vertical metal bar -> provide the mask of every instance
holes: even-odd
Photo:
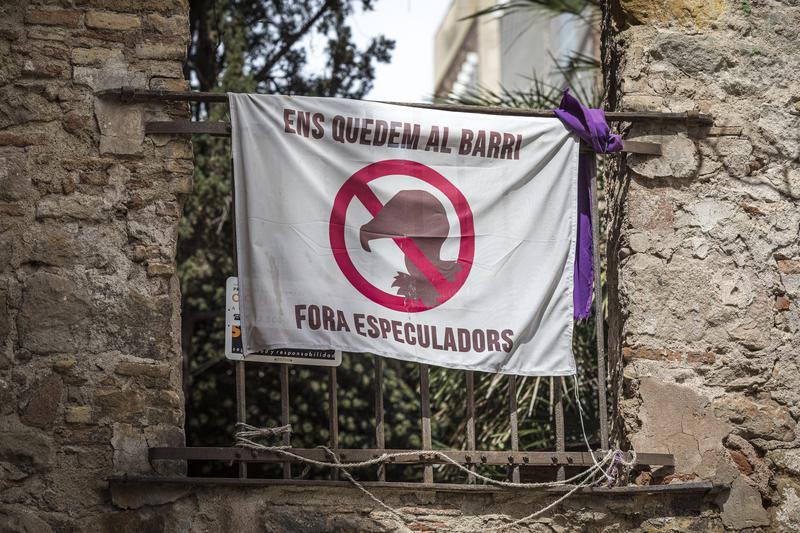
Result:
[[[466,384],[467,406],[466,433],[466,444],[467,450],[474,452],[476,448],[475,419],[474,383],[474,371],[465,371]],[[476,479],[474,475],[468,475],[468,483],[475,483]],[[474,466],[468,467],[474,471]]]
[[[587,158],[591,161],[592,184],[591,188],[592,192],[591,214],[592,224],[593,248],[594,292],[595,324],[597,351],[598,404],[600,428],[600,447],[606,451],[609,447],[609,438],[607,400],[606,365],[604,327],[603,293],[602,289],[601,264],[599,249],[600,236],[599,221],[598,186],[596,156],[593,154]]]
[[[289,424],[289,373],[288,364],[279,364],[280,374],[281,404],[281,424],[285,425]],[[291,478],[291,463],[286,461],[283,465],[283,477],[287,479]],[[283,444],[287,446],[291,446],[291,436],[289,432],[283,433]]]
[[[329,421],[330,443],[331,449],[336,450],[339,446],[338,423],[337,372],[337,367],[329,367],[329,403],[328,407]],[[331,479],[338,480],[338,469],[331,469]]]
[[[245,362],[243,360],[235,362],[235,380],[237,412],[237,421],[240,423],[246,423],[246,385]],[[233,245],[232,254],[234,275],[238,277],[237,233],[235,212],[236,206],[235,184],[233,168],[233,161],[232,157],[230,161],[231,187],[231,214]],[[247,478],[247,463],[239,462],[239,478]]]
[[[518,418],[517,413],[518,409],[517,402],[517,377],[512,374],[509,378],[509,401],[510,417],[511,445],[512,451],[519,451]],[[520,483],[520,474],[518,465],[512,463],[511,468],[511,474],[512,482],[516,483]]]
[[[559,376],[554,378],[551,383],[554,388],[555,408],[556,443],[556,451],[560,453],[565,452],[564,410],[562,394],[562,378]],[[557,473],[557,480],[565,480],[565,470],[563,466],[559,466]]]
[[[374,375],[375,397],[375,419],[376,445],[378,450],[383,450],[385,446],[384,413],[383,388],[383,359],[378,356],[374,356]],[[384,465],[379,465],[378,470],[378,481],[385,481],[386,474]]]
[[[245,361],[236,361],[235,366],[235,381],[236,393],[237,415],[237,422],[242,423],[247,423],[246,416],[246,401],[245,394],[246,390],[245,385]],[[247,463],[243,462],[239,462],[238,467],[239,478],[247,478]]]
[[[420,374],[420,388],[421,406],[422,428],[422,438],[423,450],[432,450],[431,422],[429,384],[429,367],[425,364],[419,364]],[[432,465],[426,464],[424,467],[424,473],[423,482],[430,485],[433,481]]]

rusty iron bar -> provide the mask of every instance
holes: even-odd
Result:
[[[96,92],[96,96],[103,98],[115,98],[123,102],[172,101],[184,101],[228,103],[228,96],[224,93],[203,92],[195,91],[170,91],[141,89],[122,87],[102,90]],[[417,108],[457,112],[512,116],[550,118],[555,116],[553,110],[522,109],[492,106],[475,106],[451,104],[412,103],[402,102],[380,101],[372,101],[376,103]],[[611,121],[633,122],[650,121],[675,121],[691,123],[706,126],[713,126],[713,116],[695,111],[678,112],[606,111],[604,116]]]
[[[279,364],[280,382],[281,408],[281,425],[289,425],[289,373],[288,364],[283,363]],[[291,478],[291,462],[283,462],[283,477],[287,479]],[[283,435],[283,443],[286,447],[291,445],[291,434],[286,431]]]
[[[597,373],[598,384],[597,388],[600,431],[600,447],[608,450],[609,444],[608,410],[607,405],[607,393],[604,318],[604,312],[601,267],[601,262],[599,250],[600,246],[599,209],[599,183],[597,178],[596,157],[591,157],[592,170],[591,174],[593,182],[591,186],[592,193],[591,204],[591,216],[593,243],[594,297]]]
[[[227,137],[231,136],[230,122],[203,121],[197,122],[186,120],[175,120],[173,121],[157,121],[145,123],[145,133],[149,135],[154,134],[207,134],[213,136]],[[657,143],[623,140],[623,147],[622,152],[646,155],[661,155],[661,145]],[[582,142],[580,152],[589,153],[593,150]]]
[[[237,422],[244,424],[247,423],[246,384],[246,370],[244,361],[237,361],[234,366],[235,378],[235,396],[236,404]],[[236,244],[237,240],[235,220],[232,229],[232,240],[233,244],[232,248],[232,252],[234,275],[238,276],[238,258]],[[229,160],[231,180],[231,199],[232,209],[235,213],[236,198],[235,189],[235,182],[233,178],[233,158]],[[240,462],[238,465],[238,474],[240,478],[247,478],[248,474],[247,469],[247,464]]]
[[[271,486],[302,486],[306,487],[323,486],[347,488],[353,488],[352,484],[347,481],[293,479],[289,480],[260,478],[256,479],[244,479],[213,477],[148,476],[144,475],[113,475],[106,478],[109,483],[117,484],[170,485],[193,486],[246,486],[250,487]],[[582,494],[589,494],[607,497],[626,497],[651,494],[678,495],[719,493],[730,489],[729,485],[714,483],[710,481],[679,483],[667,485],[631,485],[619,487],[583,487],[577,491]],[[520,489],[510,489],[492,485],[474,485],[450,483],[435,483],[428,485],[410,482],[379,482],[366,481],[360,482],[364,487],[408,491],[428,490],[438,492],[465,493],[497,493]],[[563,493],[573,489],[569,486],[555,487],[529,490],[538,490],[549,493]],[[703,498],[694,498],[699,505]]]
[[[508,376],[509,382],[509,406],[510,414],[511,450],[515,452],[519,451],[518,415],[517,396],[517,376],[512,375]],[[512,482],[516,483],[520,483],[520,475],[519,466],[512,462],[512,466],[510,467],[510,471]]]
[[[564,409],[562,393],[562,377],[558,376],[553,378],[551,383],[554,388],[555,402],[555,415],[556,437],[556,451],[562,454],[565,450],[565,438],[564,415]],[[565,479],[565,469],[563,465],[557,469],[557,480],[561,481]]]
[[[429,383],[429,366],[426,364],[419,364],[420,380],[420,392],[421,412],[422,434],[422,440],[423,450],[432,450],[431,417]],[[432,466],[424,460],[425,464],[423,474],[423,481],[427,484],[433,483],[433,473]],[[426,456],[421,455],[421,459]]]
[[[337,367],[329,367],[329,396],[328,409],[329,421],[330,447],[335,449],[339,447],[338,411],[337,384]],[[331,472],[331,479],[335,480],[338,479],[338,470],[334,469]]]
[[[236,394],[237,416],[237,422],[242,423],[247,423],[246,400],[245,395],[246,391],[245,380],[245,361],[236,361],[235,366],[235,382]],[[247,464],[243,462],[238,462],[238,474],[240,478],[247,478]]]
[[[467,406],[466,429],[466,446],[467,450],[475,451],[477,448],[476,443],[475,420],[474,380],[474,371],[465,371]],[[470,474],[468,477],[468,483],[475,483],[477,479],[475,476]],[[474,471],[474,466],[470,466],[470,470]],[[468,463],[471,457],[467,457]]]
[[[377,448],[381,450],[385,448],[384,405],[383,396],[383,360],[380,356],[374,355],[374,368],[375,410],[375,422],[376,444]],[[377,474],[379,481],[385,481],[386,474],[384,465],[379,465]]]
[[[509,466],[513,463],[525,467],[555,467],[560,465],[578,467],[586,467],[595,465],[591,452],[564,452],[548,451],[526,452],[471,450],[436,450],[462,465],[480,465]],[[299,460],[287,458],[276,451],[235,447],[156,447],[149,449],[149,458],[153,460],[168,460],[239,461],[261,463],[299,462]],[[342,462],[360,462],[377,458],[384,453],[405,453],[419,450],[397,449],[335,449],[334,452]],[[388,460],[389,464],[424,465],[446,464],[446,461],[431,454],[421,454],[408,455]],[[637,465],[664,466],[675,466],[673,454],[637,452]],[[331,461],[325,450],[318,448],[292,448],[288,451],[301,457],[321,461]],[[596,460],[601,460],[607,452],[603,450],[592,452]]]

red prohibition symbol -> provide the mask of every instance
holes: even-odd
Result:
[[[329,239],[335,261],[349,282],[363,295],[373,302],[393,310],[404,312],[422,312],[441,305],[455,295],[464,284],[472,267],[475,246],[473,215],[466,198],[450,181],[428,166],[410,160],[383,160],[366,166],[355,173],[342,185],[334,200],[329,226]],[[369,241],[379,238],[391,238],[403,252],[408,273],[399,272],[392,287],[398,287],[398,294],[392,294],[373,285],[357,270],[349,254],[345,239],[346,215],[348,207],[355,198],[362,203],[374,219],[360,228],[361,247],[370,252]],[[460,242],[457,262],[439,259],[439,252],[449,230],[444,208],[434,196],[424,190],[400,191],[384,205],[368,185],[371,181],[389,175],[401,175],[416,178],[438,189],[454,207],[460,225]]]

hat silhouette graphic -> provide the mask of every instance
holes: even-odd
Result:
[[[449,233],[449,224],[444,206],[434,195],[422,190],[402,190],[391,198],[370,221],[362,226],[359,233],[361,246],[366,252],[371,252],[369,244],[373,240],[387,238],[410,238],[430,262],[446,280],[453,282],[461,267],[457,261],[450,261],[441,259],[441,249]],[[413,300],[421,300],[425,306],[434,306],[439,303],[440,293],[417,266],[406,256],[405,265],[408,272],[398,272],[391,287],[397,287],[397,294]]]

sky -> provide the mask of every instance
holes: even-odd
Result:
[[[433,93],[433,55],[434,35],[452,0],[378,0],[373,11],[365,13],[361,12],[360,6],[351,19],[354,40],[361,48],[365,47],[372,37],[381,34],[396,41],[391,63],[377,65],[374,87],[366,98],[373,100],[412,102],[430,101]]]

